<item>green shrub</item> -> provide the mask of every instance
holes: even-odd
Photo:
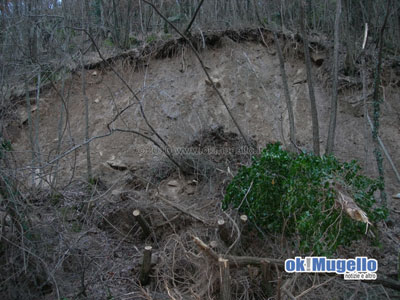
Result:
[[[231,205],[247,215],[251,221],[264,231],[284,233],[289,236],[297,236],[298,247],[305,253],[313,252],[314,255],[331,255],[339,245],[348,245],[365,234],[366,224],[353,220],[335,205],[336,191],[333,186],[333,182],[343,185],[357,204],[367,215],[371,222],[375,222],[385,219],[387,215],[386,209],[374,207],[375,201],[373,194],[382,183],[359,174],[360,167],[355,160],[349,163],[340,163],[334,156],[316,156],[309,153],[295,154],[283,150],[279,143],[269,145],[262,151],[261,155],[254,157],[250,167],[242,167],[229,185],[223,203],[224,210]]]

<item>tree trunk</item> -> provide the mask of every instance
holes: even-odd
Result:
[[[338,60],[339,50],[339,36],[340,26],[341,4],[341,0],[337,0],[336,4],[336,13],[334,31],[334,61],[332,79],[333,79],[332,94],[331,102],[330,121],[329,125],[326,152],[328,154],[332,154],[334,150],[334,145],[336,125],[337,109],[337,104],[338,92],[337,88],[338,84],[338,72],[339,64]]]
[[[86,94],[86,77],[85,79],[86,74],[84,64],[83,54],[84,48],[84,32],[82,32],[81,51],[81,68],[82,75],[81,73],[82,79],[82,94],[84,102],[85,108],[85,141],[89,141],[89,100]],[[90,151],[90,143],[86,143],[86,149],[87,171],[87,177],[88,183],[90,183],[92,179],[92,169]],[[83,6],[82,9],[82,26],[84,29],[84,21]]]
[[[31,154],[32,152],[31,159],[32,159],[31,163],[31,167],[35,167],[36,163],[35,149],[34,134],[32,116],[32,110],[29,93],[29,83],[27,78],[25,78],[25,92],[26,106],[28,121],[28,133],[29,139],[31,146]],[[35,170],[36,169],[32,168],[31,177],[31,183],[34,188],[35,185]]]
[[[125,23],[123,30],[124,30],[124,36],[123,45],[122,45],[124,49],[129,49],[130,45],[130,24],[131,26],[130,18],[131,14],[132,0],[128,0],[127,3],[127,7]]]
[[[285,68],[285,64],[282,52],[277,35],[275,30],[274,29],[273,36],[274,34],[274,39],[276,46],[280,63],[281,76],[284,89],[284,92],[287,106],[289,122],[290,130],[290,136],[291,146],[295,146],[296,144],[296,139],[295,126],[293,109],[291,101],[290,95],[287,78]]]
[[[84,1],[85,7],[86,21],[87,23],[85,27],[83,28],[87,28],[88,31],[91,36],[93,36],[92,19],[91,15],[90,6],[89,0],[86,0]],[[90,47],[90,51],[94,51],[94,46],[93,43]]]
[[[315,155],[320,155],[319,134],[318,112],[317,109],[313,84],[312,73],[312,69],[310,56],[308,43],[308,39],[305,26],[305,5],[304,0],[301,0],[300,11],[300,22],[301,34],[303,38],[305,61],[307,72],[307,79],[310,99],[311,109],[312,124],[313,138],[313,150]]]
[[[353,76],[355,72],[354,51],[354,47],[353,45],[354,41],[352,38],[352,28],[351,21],[352,11],[354,14],[354,10],[350,8],[351,4],[352,3],[348,0],[344,0],[345,8],[345,38],[346,36],[345,42],[346,48],[345,69],[345,74]]]
[[[384,32],[388,18],[391,5],[391,0],[388,0],[387,5],[386,13],[384,21],[379,33],[379,42],[378,59],[376,67],[374,82],[373,107],[373,136],[375,147],[374,151],[377,163],[378,171],[379,175],[379,179],[384,183],[384,179],[383,158],[381,153],[378,139],[379,139],[380,115],[380,105],[382,101],[381,97],[382,97],[380,89],[381,89],[381,77],[380,77],[382,61]],[[384,186],[380,188],[382,206],[386,208],[386,195],[385,191]]]
[[[371,143],[370,138],[370,133],[368,123],[368,116],[367,93],[367,70],[365,60],[365,49],[368,33],[368,23],[365,23],[364,41],[362,46],[361,57],[361,65],[362,87],[363,106],[364,120],[364,151],[365,155],[364,162],[364,170],[367,174],[369,170],[368,163],[368,148]]]
[[[114,41],[115,44],[119,46],[121,46],[120,32],[119,19],[117,7],[115,0],[112,0],[112,5],[113,13],[112,11],[113,17],[113,30],[112,34]]]

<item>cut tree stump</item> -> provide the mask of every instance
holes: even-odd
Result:
[[[228,246],[232,244],[229,231],[227,226],[224,220],[222,219],[218,219],[217,223],[218,225],[218,234],[222,241]]]
[[[220,281],[221,285],[220,288],[220,292],[221,300],[230,300],[231,298],[231,283],[230,279],[229,262],[228,260],[220,257],[218,260],[219,267],[220,271]]]
[[[145,219],[141,214],[140,210],[137,209],[133,211],[133,215],[135,219],[138,223],[142,230],[143,234],[143,238],[147,238],[151,233],[151,231],[150,227],[148,223]]]
[[[139,280],[142,285],[147,285],[149,282],[149,276],[151,269],[151,268],[152,246],[145,246],[143,254],[143,258],[142,263]]]

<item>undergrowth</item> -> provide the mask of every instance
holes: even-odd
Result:
[[[382,182],[360,175],[361,168],[356,161],[341,163],[333,156],[316,156],[310,153],[295,154],[283,150],[280,144],[276,143],[267,146],[259,156],[254,156],[250,167],[242,167],[229,185],[223,203],[224,210],[230,205],[248,215],[249,219],[265,232],[283,233],[291,237],[295,236],[296,245],[303,254],[324,255],[332,255],[339,245],[348,245],[354,240],[360,239],[366,232],[366,224],[352,219],[343,211],[336,200],[337,194],[336,184],[344,186],[347,192],[367,215],[371,223],[375,223],[386,218],[387,212],[385,208],[377,207],[374,192],[381,186]]]

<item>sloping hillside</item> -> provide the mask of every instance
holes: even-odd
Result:
[[[93,180],[87,188],[87,155],[85,146],[79,147],[85,140],[85,104],[82,88],[82,73],[76,72],[63,83],[42,92],[39,103],[32,111],[32,117],[38,119],[38,142],[42,167],[32,182],[29,164],[32,157],[27,108],[23,98],[18,109],[20,117],[9,129],[25,192],[36,191],[30,196],[31,210],[37,213],[35,228],[43,233],[48,255],[43,268],[53,269],[47,293],[48,300],[58,296],[70,299],[84,295],[92,299],[216,299],[219,288],[218,270],[190,238],[195,235],[208,243],[219,240],[216,223],[220,217],[233,224],[238,213],[231,212],[229,216],[219,208],[225,188],[239,167],[250,163],[252,152],[244,143],[226,108],[218,97],[189,46],[175,42],[171,44],[172,55],[161,58],[157,50],[137,59],[122,56],[111,61],[112,65],[138,97],[148,122],[177,156],[194,171],[183,175],[150,140],[163,144],[146,123],[136,99],[106,63],[93,64],[85,73],[86,94],[89,101],[89,134],[93,139],[90,145]],[[289,147],[289,124],[278,59],[271,34],[265,33],[266,47],[261,41],[244,39],[235,41],[228,33],[200,49],[201,58],[245,136],[260,148],[279,140],[285,147]],[[365,124],[362,107],[361,86],[341,74],[335,153],[342,161],[358,159],[368,175],[377,176],[372,142],[364,140]],[[282,39],[289,87],[294,110],[297,144],[302,151],[312,151],[312,133],[309,96],[301,44],[295,39]],[[390,165],[385,160],[384,169],[392,225],[388,224],[380,249],[366,239],[355,246],[357,250],[341,249],[339,255],[369,256],[378,259],[382,272],[389,274],[396,272],[396,267],[388,263],[396,260],[397,254],[392,246],[400,243],[399,229],[393,226],[399,220],[400,202],[389,197],[400,191],[400,185]],[[381,137],[396,166],[400,166],[399,74],[388,66],[384,71],[385,100],[382,106]],[[313,67],[321,136],[321,149],[325,148],[329,122],[330,92],[330,63],[324,51]],[[232,276],[237,298],[255,299],[272,296],[273,292],[261,287],[262,278],[257,268],[246,267],[233,270]],[[250,246],[237,251],[242,255],[284,259],[290,254],[291,246],[285,243],[284,249],[270,237],[260,238],[252,231]],[[321,299],[322,295],[336,295],[335,289],[347,289],[349,296],[357,289],[358,282],[347,282],[338,278],[309,294],[309,299]],[[153,246],[154,261],[150,284],[143,288],[138,281],[142,253],[145,245]],[[131,214],[134,209],[140,210],[152,225],[153,232],[144,238],[140,227]],[[298,279],[296,294],[312,285],[311,278]],[[365,292],[374,293],[378,299],[384,293],[375,286],[365,284]],[[215,250],[220,253],[226,252],[229,246],[218,242]],[[88,59],[99,60],[93,53]],[[66,107],[61,120],[60,109]],[[49,183],[54,183],[54,190],[50,189]]]

